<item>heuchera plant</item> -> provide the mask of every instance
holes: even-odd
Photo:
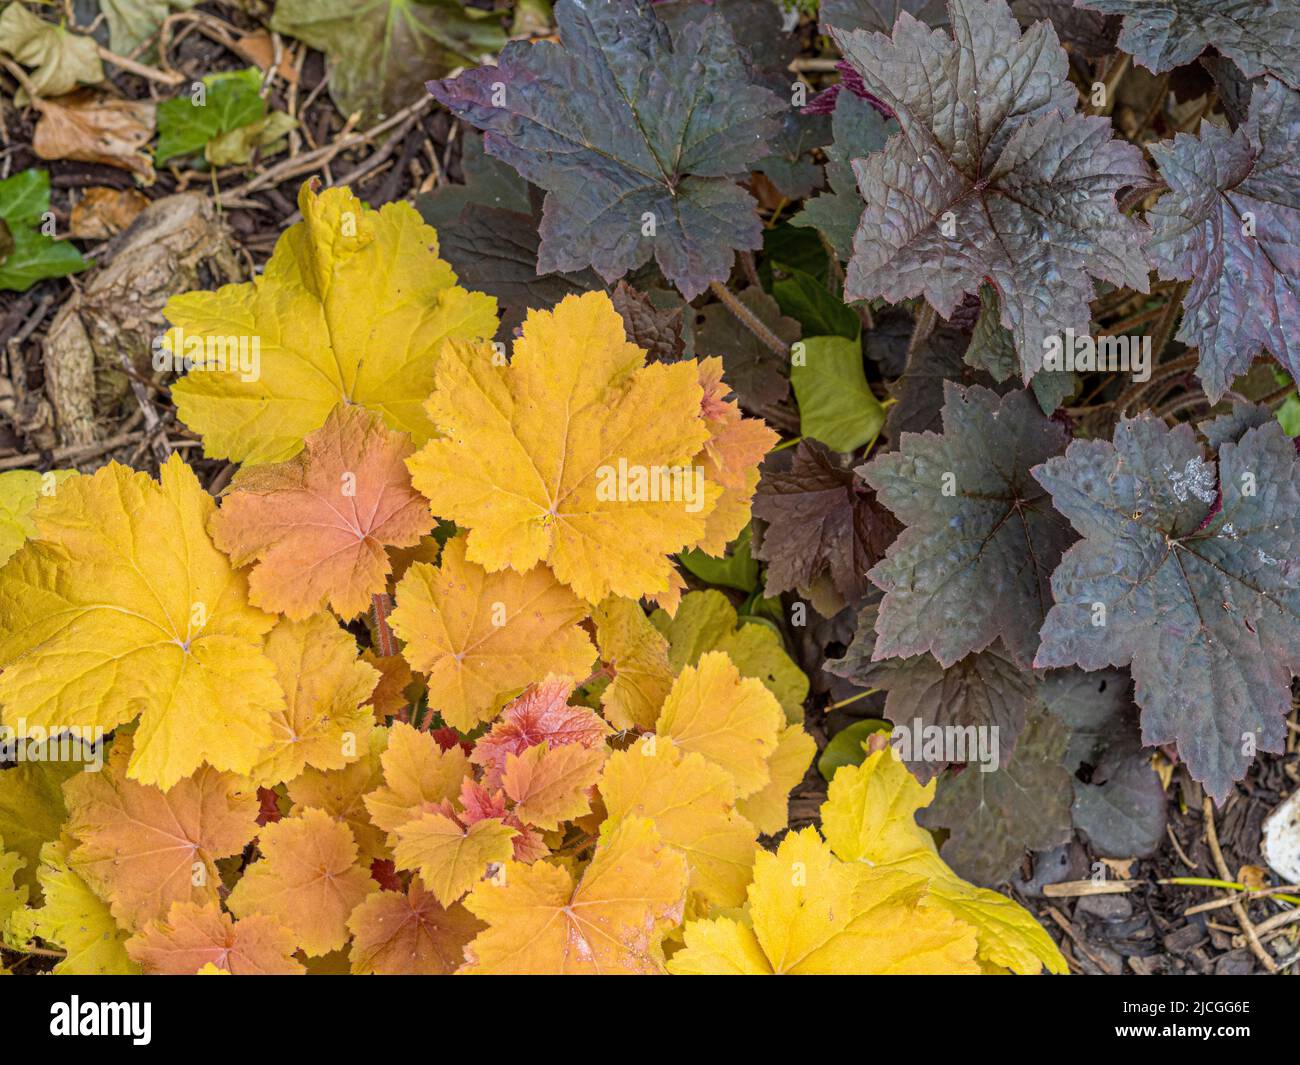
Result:
[[[461,182],[373,211],[346,189],[302,188],[301,213],[255,281],[172,298],[164,346],[187,371],[170,385],[177,415],[213,456],[239,465],[217,500],[175,454],[155,476],[126,468],[0,474],[0,725],[33,727],[74,754],[0,770],[0,925],[6,950],[56,950],[56,972],[747,973],[1066,972],[1066,960],[1028,910],[997,890],[1036,853],[1082,838],[1099,858],[1149,856],[1165,836],[1167,769],[1222,804],[1261,752],[1281,752],[1300,658],[1300,457],[1276,409],[1295,392],[1300,324],[1300,17],[1293,3],[824,0],[819,25],[787,23],[769,0],[556,0],[555,33],[426,87],[459,123]],[[495,35],[464,12],[455,26],[373,24],[449,68]],[[353,46],[327,35],[338,96],[377,113],[410,94],[393,69],[367,88]],[[1183,75],[1177,107],[1160,79],[1143,122],[1118,122],[1116,96],[1148,76]],[[790,60],[810,46],[840,73],[816,100]],[[259,368],[232,365],[220,340],[258,337]]]

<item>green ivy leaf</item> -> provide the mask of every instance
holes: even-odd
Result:
[[[0,182],[0,218],[9,239],[0,244],[0,290],[23,292],[41,279],[65,276],[85,269],[90,265],[71,242],[52,239],[39,229],[49,205],[50,178],[46,171],[31,169]]]
[[[160,103],[157,114],[159,141],[156,152],[156,163],[161,164],[173,158],[203,153],[210,142],[230,132],[260,121],[266,117],[266,104],[260,95],[261,74],[255,67],[241,71],[217,73],[204,78],[205,94],[203,104],[196,104],[192,96],[185,95]]]

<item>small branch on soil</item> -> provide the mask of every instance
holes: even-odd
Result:
[[[1269,973],[1275,975],[1278,971],[1278,966],[1271,954],[1265,950],[1241,900],[1240,896],[1234,895],[1230,901],[1232,909],[1242,931],[1246,936],[1251,951]],[[1205,835],[1220,876],[1225,881],[1231,881],[1231,876],[1220,847],[1214,817],[1213,800],[1207,795],[1203,801],[1202,811],[1205,824]]]

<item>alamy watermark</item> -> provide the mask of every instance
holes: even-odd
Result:
[[[703,466],[678,466],[629,464],[626,458],[620,457],[616,465],[604,464],[597,468],[596,498],[602,502],[682,502],[687,513],[696,513],[703,509],[705,498],[705,475]]]
[[[23,763],[50,763],[55,762],[84,763],[87,772],[100,772],[104,763],[104,728],[97,726],[56,726],[48,728],[37,725],[29,725],[24,718],[17,718],[16,726],[0,725],[0,761]]]
[[[261,357],[261,339],[259,335],[193,336],[178,327],[166,336],[155,337],[152,346],[152,365],[156,372],[220,371],[238,373],[243,382],[248,383],[260,379]]]
[[[1133,382],[1142,383],[1150,380],[1153,362],[1151,336],[1109,335],[1094,338],[1087,334],[1079,335],[1071,328],[1066,328],[1064,335],[1047,336],[1043,341],[1044,353],[1043,369],[1051,371],[1104,372],[1131,373]]]
[[[936,765],[953,764],[978,765],[981,773],[996,772],[1000,765],[999,726],[953,725],[925,724],[919,716],[909,724],[896,725],[890,735],[890,744],[902,761],[931,763]]]

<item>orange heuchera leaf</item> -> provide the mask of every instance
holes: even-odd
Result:
[[[125,943],[128,955],[141,966],[146,975],[194,975],[209,965],[232,975],[302,975],[306,970],[293,956],[295,941],[293,933],[268,916],[255,915],[236,922],[213,901],[201,906],[190,903],[174,903],[165,919],[157,919]]]
[[[552,311],[530,311],[508,365],[502,365],[492,347],[449,343],[438,364],[436,388],[426,408],[441,434],[408,462],[417,488],[430,499],[433,513],[469,529],[469,559],[494,571],[507,567],[524,572],[543,561],[580,596],[594,605],[611,593],[632,597],[668,591],[674,570],[670,555],[700,538],[721,490],[689,466],[710,435],[700,412],[702,394],[694,362],[646,365],[644,351],[626,341],[624,323],[605,293],[566,296]]]
[[[231,912],[243,919],[255,914],[270,916],[293,933],[301,949],[309,956],[320,956],[343,947],[347,941],[346,919],[365,897],[379,889],[367,870],[359,866],[357,846],[348,827],[317,809],[307,809],[301,814],[263,827],[258,845],[264,857],[247,868],[227,901]]]
[[[398,586],[398,606],[389,619],[393,630],[406,644],[404,654],[414,669],[429,675],[429,704],[452,726],[465,732],[496,715],[502,704],[538,677],[551,673],[577,678],[586,677],[595,658],[595,648],[579,624],[589,608],[542,566],[523,574],[510,571],[491,573],[467,560],[466,538],[459,536],[446,542],[439,567],[423,563],[412,564]]]
[[[590,748],[576,743],[552,747],[547,741],[525,750],[521,755],[509,754],[501,782],[508,797],[515,802],[514,813],[523,822],[548,831],[557,829],[562,822],[583,816],[591,811],[590,793],[595,784],[608,753],[605,745]]]
[[[610,825],[626,817],[650,817],[663,840],[682,851],[690,867],[690,892],[706,905],[733,907],[743,905],[756,853],[758,829],[735,811],[734,782],[725,770],[696,753],[685,753],[663,737],[644,737],[629,749],[612,754],[598,784]]]
[[[674,680],[669,661],[669,642],[655,627],[636,600],[611,597],[600,604],[593,613],[600,656],[614,677],[601,695],[602,709],[611,723],[619,729],[647,729],[652,728]]]
[[[656,724],[656,733],[671,739],[684,750],[696,752],[728,771],[735,783],[735,797],[742,798],[760,790],[772,780],[768,762],[777,746],[779,732],[785,726],[785,715],[776,699],[757,678],[744,678],[724,652],[710,652],[701,656],[696,667],[686,666],[675,681]]]
[[[374,726],[373,710],[363,702],[369,698],[379,677],[375,670],[360,660],[354,637],[339,626],[333,615],[322,614],[305,621],[282,621],[266,640],[266,653],[276,665],[277,675],[286,698],[286,708],[272,715],[273,741],[249,776],[262,787],[295,779],[308,765],[321,769],[339,769],[358,758],[365,749]]]
[[[447,339],[476,340],[491,337],[497,328],[495,299],[460,288],[449,265],[438,257],[437,236],[404,201],[372,211],[345,187],[320,192],[308,182],[298,194],[303,221],[285,231],[264,271],[251,282],[172,297],[163,311],[175,328],[166,337],[171,352],[193,362],[196,369],[171,387],[180,419],[204,438],[205,454],[249,464],[281,461],[297,453],[305,436],[323,425],[331,409],[344,402],[378,412],[390,428],[411,433],[420,444],[433,434],[421,406],[433,387],[439,349]]]
[[[457,900],[488,872],[489,866],[509,860],[513,854],[512,842],[517,831],[497,819],[479,820],[465,827],[443,813],[428,812],[396,829],[395,861],[399,868],[416,870],[440,903],[447,907]]]
[[[484,768],[483,785],[489,789],[499,788],[508,755],[518,755],[528,748],[547,741],[553,747],[575,743],[588,747],[600,746],[613,730],[596,714],[587,708],[569,705],[568,700],[573,690],[572,682],[563,678],[549,678],[542,683],[532,686],[506,707],[489,732],[477,741],[470,756],[470,761]]]
[[[387,748],[381,757],[384,785],[365,797],[364,802],[375,826],[390,834],[390,846],[396,842],[392,835],[398,827],[419,817],[427,804],[437,806],[455,799],[460,793],[462,782],[469,773],[468,759],[459,744],[445,751],[431,735],[399,721],[390,728]]]
[[[363,798],[383,785],[381,757],[388,738],[388,729],[375,729],[371,734],[369,743],[359,760],[339,770],[323,771],[309,768],[286,786],[291,803],[290,816],[295,815],[310,807],[321,809],[350,828],[364,862],[392,857],[385,841],[385,833],[372,823]]]
[[[132,779],[168,788],[203,764],[247,775],[271,739],[270,715],[285,703],[262,644],[275,618],[247,605],[245,580],[210,540],[205,526],[216,505],[188,466],[174,454],[162,468],[160,482],[115,463],[65,482],[55,496],[41,499],[33,516],[39,532],[8,561],[0,587],[0,721],[61,730],[73,725],[109,730],[139,717],[129,772]]]
[[[63,786],[70,817],[65,828],[78,844],[71,853],[71,867],[110,905],[114,918],[125,928],[134,930],[152,918],[164,915],[172,902],[216,900],[220,879],[214,861],[239,853],[257,833],[258,798],[252,789],[241,790],[237,777],[204,767],[166,792],[128,779],[125,772],[131,753],[131,738],[119,737],[102,772],[78,774]]]
[[[758,419],[743,418],[738,402],[726,398],[731,391],[723,381],[723,362],[718,356],[701,360],[699,365],[700,381],[704,394],[701,411],[709,430],[709,438],[694,462],[704,469],[706,478],[721,485],[723,492],[716,506],[709,514],[704,535],[690,546],[719,557],[749,522],[752,498],[759,480],[759,466],[763,458],[779,440],[779,436]]]
[[[445,909],[426,888],[420,878],[414,877],[407,892],[384,891],[368,897],[349,918],[348,926],[353,938],[350,954],[351,973],[359,975],[449,975],[463,962],[463,948],[483,926],[459,903]]]
[[[400,654],[381,657],[368,648],[362,653],[362,659],[380,673],[380,678],[369,700],[378,721],[385,724],[389,718],[399,714],[410,703],[404,691],[412,681],[414,676],[407,662]]]
[[[688,877],[686,861],[679,850],[663,842],[648,818],[627,818],[618,823],[598,844],[595,855],[576,884],[567,869],[544,862],[507,864],[501,877],[478,884],[465,901],[467,908],[489,926],[466,947],[464,972],[480,974],[652,974],[664,971],[662,938],[682,920]]]
[[[248,578],[251,603],[300,621],[328,606],[345,619],[355,617],[370,605],[372,595],[386,592],[390,564],[385,547],[414,547],[434,525],[425,500],[413,489],[403,460],[413,451],[408,434],[388,431],[378,416],[358,406],[340,406],[330,413],[323,427],[307,436],[304,450],[288,461],[239,471],[210,522],[213,540],[240,567],[253,564]]]

